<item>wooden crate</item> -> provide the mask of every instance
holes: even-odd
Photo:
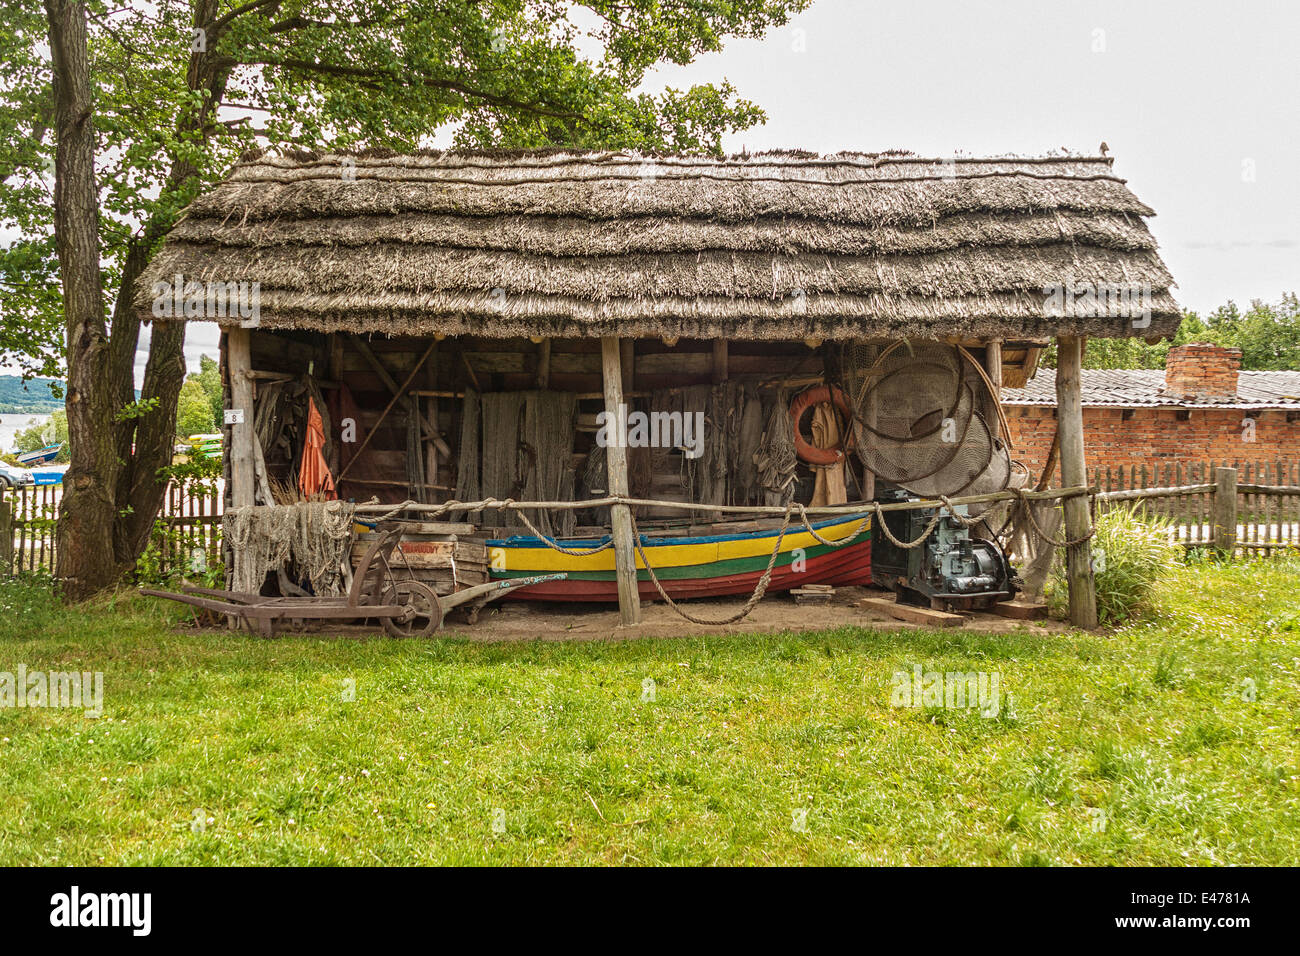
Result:
[[[433,587],[438,594],[443,595],[487,581],[489,577],[487,548],[483,541],[457,535],[405,532],[390,561],[395,574],[401,579],[408,573]],[[359,534],[351,550],[354,570],[376,537],[373,533]]]

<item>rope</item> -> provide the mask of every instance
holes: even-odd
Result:
[[[590,549],[571,549],[563,547],[536,528],[521,508],[516,513],[522,521],[532,533],[546,544],[548,548],[562,554],[577,557],[593,555],[604,551],[612,547],[614,542],[612,536],[602,544]]]
[[[905,543],[894,536],[887,524],[883,519],[878,522],[880,528],[888,539],[897,547],[907,550],[920,546],[929,536],[944,515],[943,511],[936,509],[934,516],[919,537],[910,542]],[[877,517],[881,514],[877,503],[873,503]]]
[[[840,548],[852,542],[864,531],[872,515],[866,515],[855,531],[850,535],[835,542],[821,537],[809,522],[806,513],[805,507],[801,504],[796,503],[802,523],[806,531],[816,540],[823,545],[833,548]]]
[[[1089,521],[1092,526],[1086,535],[1072,540],[1057,541],[1043,531],[1039,525],[1029,504],[1023,493],[1023,489],[1014,489],[1018,495],[1032,529],[1042,540],[1057,548],[1066,548],[1075,546],[1091,539],[1097,532],[1095,521]]]
[[[636,550],[640,556],[651,581],[662,599],[672,610],[690,623],[706,626],[722,626],[739,622],[748,616],[763,597],[770,582],[773,570],[785,536],[787,532],[794,504],[792,501],[787,507],[782,526],[767,566],[750,597],[739,611],[724,619],[712,620],[695,617],[684,610],[671,599],[663,587],[648,560],[634,518],[632,520],[632,528]]]

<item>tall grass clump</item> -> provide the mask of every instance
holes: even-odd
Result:
[[[1096,532],[1091,541],[1099,623],[1105,626],[1117,626],[1138,617],[1149,607],[1152,593],[1161,579],[1179,565],[1182,557],[1180,546],[1174,541],[1169,522],[1135,507],[1106,509],[1096,518]],[[1068,603],[1068,591],[1063,560],[1055,564],[1047,590],[1047,600],[1054,615],[1063,615]]]

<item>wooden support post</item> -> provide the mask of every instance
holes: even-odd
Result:
[[[254,398],[251,371],[251,347],[249,330],[241,327],[230,327],[227,332],[227,349],[230,386],[231,410],[241,413],[242,421],[232,424],[230,453],[231,471],[231,494],[233,506],[237,508],[251,506],[255,503],[256,471],[254,440]]]
[[[636,577],[636,560],[630,507],[624,504],[613,504],[611,513],[621,624],[627,627],[641,622],[639,594]],[[623,403],[623,375],[620,342],[616,336],[604,336],[602,340],[602,369],[607,422],[621,422],[620,407]],[[623,444],[624,436],[617,429],[612,429],[612,439],[606,446],[608,493],[612,496],[629,496],[629,487],[626,449]]]
[[[712,383],[716,385],[725,382],[728,377],[728,340],[724,338],[714,338],[712,345]]]
[[[1213,501],[1212,545],[1215,551],[1226,556],[1231,556],[1235,549],[1237,534],[1237,484],[1238,474],[1236,468],[1220,467],[1215,470],[1215,491]]]
[[[1076,336],[1059,336],[1058,341],[1057,388],[1059,449],[1064,486],[1087,485],[1081,398],[1082,340]],[[1067,571],[1070,622],[1076,626],[1089,629],[1096,628],[1098,623],[1090,541],[1086,539],[1091,527],[1087,496],[1074,496],[1063,501],[1065,539],[1079,542],[1067,548]]]
[[[997,339],[988,341],[986,346],[985,363],[985,370],[993,387],[993,396],[999,403],[1001,399],[1001,392],[1003,381],[1002,342]]]
[[[538,344],[537,367],[537,388],[541,390],[549,389],[551,364],[551,338],[545,338]]]

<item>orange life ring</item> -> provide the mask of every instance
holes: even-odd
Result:
[[[852,414],[841,390],[831,386],[820,386],[806,390],[795,397],[789,409],[794,437],[794,444],[798,457],[809,464],[818,465],[832,465],[844,460],[844,450],[851,442]],[[847,423],[839,446],[832,448],[818,448],[805,440],[801,432],[801,420],[805,412],[813,405],[831,402]]]

